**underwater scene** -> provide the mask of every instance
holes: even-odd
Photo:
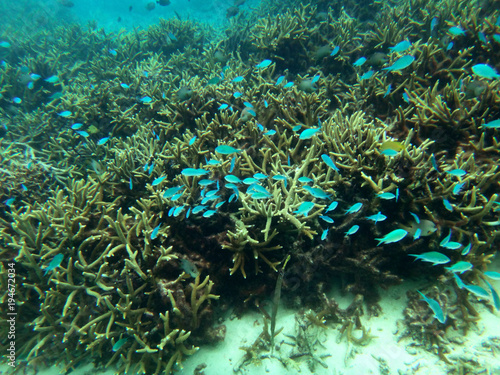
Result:
[[[108,0],[0,1],[0,374],[150,374],[323,374],[327,375],[500,374],[500,121],[500,1],[496,0]]]

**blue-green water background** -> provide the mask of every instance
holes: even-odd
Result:
[[[153,1],[147,0],[72,0],[73,7],[63,6],[60,1],[54,0],[43,1],[37,0],[18,0],[14,1],[0,0],[0,32],[8,32],[19,23],[28,28],[32,27],[33,31],[44,27],[53,26],[54,22],[63,23],[80,23],[85,24],[90,21],[96,21],[98,27],[103,28],[107,31],[118,31],[122,29],[131,30],[136,27],[145,28],[158,22],[160,18],[168,19],[180,16],[183,20],[188,19],[200,21],[211,25],[217,28],[227,26],[230,21],[226,16],[227,9],[235,3],[231,0],[172,0],[168,6],[161,6],[157,4],[153,10],[148,10],[147,5]],[[240,12],[246,12],[259,3],[260,0],[249,0],[239,6]]]

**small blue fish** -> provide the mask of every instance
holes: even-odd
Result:
[[[276,131],[271,129],[271,130],[266,131],[268,132],[263,133],[263,135],[270,136],[274,135],[275,133],[276,135]]]
[[[458,287],[461,289],[465,288],[465,285],[458,275],[455,273],[453,273],[453,276]]]
[[[416,240],[420,238],[422,232],[421,228],[417,228],[414,234],[413,239]]]
[[[158,236],[161,224],[157,224],[159,225],[155,227],[151,233],[151,240],[155,240]]]
[[[328,231],[330,230],[327,229],[323,230],[323,231],[321,235],[321,240],[325,240],[328,234]]]
[[[483,274],[488,277],[494,280],[500,280],[500,274],[499,272],[491,271],[485,271]]]
[[[163,198],[167,199],[172,197],[181,190],[184,186],[183,184],[182,186],[172,187],[166,190],[163,195]]]
[[[89,138],[89,133],[85,131],[81,131],[77,130],[76,133],[83,137],[87,138],[88,136]]]
[[[240,150],[228,145],[220,145],[215,148],[215,152],[225,155],[227,155],[235,153],[239,153],[242,151]]]
[[[254,106],[249,102],[248,101],[244,101],[243,103],[245,107],[250,108],[254,108]]]
[[[439,21],[438,17],[434,17],[431,21],[430,26],[430,31],[432,32],[437,25],[438,25]]]
[[[152,98],[148,96],[145,96],[141,98],[140,101],[145,104],[151,103],[152,102]]]
[[[312,179],[305,176],[303,176],[298,178],[298,181],[302,183],[309,183],[314,181]]]
[[[151,185],[154,186],[156,186],[160,184],[165,180],[167,176],[161,176],[163,177],[159,177],[154,180],[153,181]]]
[[[237,83],[241,82],[245,79],[244,78],[243,76],[239,76],[235,77],[233,80],[232,78],[232,82]]]
[[[202,216],[205,218],[208,218],[214,215],[217,211],[213,210],[208,210],[204,212]]]
[[[117,54],[116,50],[112,49],[109,49],[108,51],[111,55],[116,56],[117,56]]]
[[[450,230],[448,235],[440,242],[440,245],[441,247],[447,244],[450,240],[452,235],[452,231]]]
[[[303,131],[302,132],[299,137],[300,140],[303,140],[312,138],[320,129],[318,128],[310,128]]]
[[[242,183],[241,179],[240,179],[236,176],[230,174],[225,176],[224,175],[224,179],[228,182],[236,184],[238,183]]]
[[[323,161],[324,161],[327,166],[331,168],[337,172],[341,171],[338,168],[330,157],[331,156],[325,155],[327,154],[322,154],[321,157]]]
[[[267,59],[265,60],[264,60],[260,63],[256,65],[256,68],[260,69],[268,67],[272,62],[271,60]]]
[[[321,215],[318,217],[320,218],[326,222],[332,224],[330,223],[334,223],[334,220],[331,218],[327,216]]]
[[[500,128],[500,119],[497,119],[484,124],[485,125],[481,125],[485,128],[496,129]]]
[[[452,267],[443,267],[447,270],[454,273],[459,273],[461,274],[472,269],[473,267],[473,265],[469,262],[464,261],[460,261],[450,266]]]
[[[56,255],[55,255],[49,264],[45,269],[45,275],[49,272],[60,266],[64,258],[64,255],[60,253]]]
[[[218,108],[218,110],[223,110],[228,108],[229,106],[230,105],[223,103],[225,104],[221,104]]]
[[[386,200],[391,200],[396,198],[396,195],[392,193],[388,192],[384,192],[382,193],[378,193],[377,196],[378,198]]]
[[[5,41],[1,41],[0,43],[0,47],[5,48],[10,48],[11,46],[11,44],[9,42]]]
[[[349,230],[345,232],[345,237],[349,236],[356,233],[359,229],[360,228],[359,225],[353,225]]]
[[[431,163],[434,169],[438,172],[439,172],[439,171],[436,159],[433,153],[431,156]]]
[[[128,338],[123,338],[119,340],[113,345],[112,350],[113,352],[117,352],[128,340]]]
[[[385,244],[394,243],[399,241],[403,239],[408,233],[406,230],[402,229],[397,229],[392,231],[383,237],[381,238],[375,238],[380,242],[376,245],[379,246],[382,244]]]
[[[315,83],[319,81],[320,77],[320,75],[317,75],[313,77],[311,81],[311,83],[315,84]]]
[[[309,192],[313,197],[320,199],[327,199],[331,196],[320,188],[314,188],[307,185],[304,185],[303,188]]]
[[[236,160],[236,156],[233,156],[231,160],[230,166],[229,173],[232,173],[234,169]]]
[[[54,75],[52,76],[51,76],[45,79],[46,82],[50,83],[54,83],[58,82],[59,78],[58,76]]]
[[[192,212],[193,214],[197,214],[202,211],[206,209],[209,206],[203,205],[197,205],[199,206],[195,206],[192,210]]]
[[[384,92],[383,98],[387,97],[390,93],[392,89],[392,84],[389,84],[385,93]]]
[[[110,138],[111,137],[106,137],[102,138],[97,141],[97,145],[103,145],[107,143]]]
[[[446,48],[446,51],[450,51],[453,47],[454,46],[454,42],[452,41],[450,42],[449,42]]]
[[[178,217],[180,214],[184,209],[184,205],[182,206],[180,206],[176,207],[173,213],[173,217]]]
[[[234,92],[234,95],[233,93],[234,98],[238,98],[242,97],[243,94],[240,92]]]
[[[446,173],[452,176],[458,177],[462,177],[468,173],[465,170],[461,169],[454,169],[452,170],[446,171]]]
[[[72,114],[72,112],[70,111],[64,111],[57,114],[60,115],[58,116],[65,118],[67,118],[71,116]]]
[[[489,297],[489,293],[483,288],[479,286],[475,285],[471,285],[465,284],[465,289],[479,297],[486,299],[490,298]]]
[[[194,136],[189,140],[188,145],[191,146],[195,143],[195,142],[197,138],[197,136]]]
[[[450,241],[445,244],[446,245],[442,245],[443,248],[454,250],[460,249],[463,245],[457,242],[452,241]]]
[[[473,73],[482,78],[491,79],[493,79],[500,78],[500,76],[497,71],[493,68],[486,64],[477,64],[471,67]]]
[[[361,57],[357,59],[353,64],[353,66],[358,67],[363,65],[367,60],[365,57]]]
[[[360,80],[365,80],[371,78],[374,74],[375,72],[373,70],[369,70],[369,71],[365,73],[361,76],[360,75]]]
[[[290,82],[286,83],[283,87],[284,88],[290,88],[294,86],[294,82]]]
[[[478,35],[478,39],[484,44],[487,44],[488,42],[484,33],[485,32],[479,31],[477,35]]]
[[[302,128],[302,125],[299,124],[299,125],[294,126],[292,129],[295,133],[296,132]],[[499,119],[498,121],[500,121]]]
[[[396,60],[391,66],[384,68],[382,68],[382,70],[386,70],[389,72],[396,71],[404,69],[410,65],[412,64],[415,59],[413,56],[409,55],[405,55]]]
[[[402,97],[405,102],[409,104],[410,104],[410,99],[407,93],[406,92],[402,94]]]
[[[366,217],[366,219],[374,221],[375,224],[381,221],[383,221],[387,219],[388,218],[379,211],[377,214],[371,215]]]
[[[13,103],[17,104],[21,104],[22,103],[22,99],[18,97],[15,97],[12,99]]]
[[[296,211],[293,211],[293,213],[297,214],[297,216],[303,215],[301,216],[308,216],[309,211],[316,205],[312,202],[306,201],[304,203],[303,201]]]
[[[284,81],[285,77],[286,76],[280,76],[277,80],[275,85],[279,85],[280,84]]]
[[[255,173],[253,177],[259,180],[266,179],[268,176],[262,173]]]
[[[466,255],[470,252],[472,245],[470,242],[466,247],[462,250],[461,255],[465,256]]]
[[[334,56],[339,52],[340,48],[339,46],[335,46],[330,55],[331,56],[333,57]]]
[[[360,202],[354,204],[345,211],[345,214],[352,214],[357,212],[362,208],[363,204]]]
[[[443,204],[446,209],[451,212],[453,212],[453,208],[451,204],[447,199],[443,198]]]
[[[129,179],[129,189],[132,190],[133,190],[133,182],[131,176]]]
[[[449,33],[453,36],[460,36],[465,34],[465,31],[459,26],[454,26],[448,29]]]
[[[129,85],[124,83],[120,83],[120,86],[125,89],[129,89],[131,87]]]
[[[71,129],[76,130],[80,129],[83,125],[84,124],[78,123],[74,123],[71,127]]]
[[[491,284],[486,280],[483,281],[486,283],[490,290],[494,303],[494,305],[497,311],[500,311],[500,298],[498,294]]]
[[[422,300],[426,302],[429,306],[433,312],[435,317],[439,322],[443,324],[446,322],[446,318],[443,311],[441,307],[437,301],[424,295],[424,294],[419,291],[417,292],[422,296]]]
[[[396,52],[400,53],[405,51],[409,48],[410,48],[412,44],[407,40],[406,40],[399,42],[399,43],[392,47],[388,47],[391,52]]]
[[[420,222],[420,218],[415,214],[411,212],[409,212],[411,216],[412,215],[415,220],[415,221],[418,225]]]
[[[336,201],[334,201],[326,208],[325,213],[335,210],[338,205],[338,202]]]
[[[409,254],[409,256],[412,256],[422,261],[432,263],[435,265],[444,264],[450,262],[450,258],[443,254],[438,252],[432,251],[431,252],[427,252],[420,254]]]
[[[187,177],[194,176],[202,176],[210,173],[209,172],[203,169],[187,168],[186,168],[181,171],[181,173],[182,175]]]

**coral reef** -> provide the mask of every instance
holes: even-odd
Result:
[[[498,117],[500,105],[497,76],[487,77],[498,55],[495,47],[500,32],[494,2],[458,1],[374,2],[364,7],[351,0],[341,6],[320,0],[307,5],[291,0],[263,3],[250,13],[232,9],[225,33],[190,20],[168,19],[146,29],[114,34],[89,26],[68,25],[40,31],[27,38],[9,39],[11,47],[2,47],[0,87],[0,261],[16,261],[21,359],[30,368],[58,362],[69,372],[85,359],[100,368],[113,367],[120,373],[168,374],[181,367],[183,357],[194,354],[198,347],[224,339],[224,326],[214,327],[216,313],[231,303],[241,309],[256,306],[270,294],[277,278],[285,303],[308,308],[298,324],[322,328],[330,318],[350,343],[364,345],[372,337],[361,321],[362,313],[379,314],[377,291],[423,273],[432,281],[422,302],[416,292],[409,295],[405,334],[426,343],[446,360],[446,328],[465,331],[480,317],[474,306],[480,300],[498,310],[496,290],[488,283],[488,267],[499,246],[499,168]],[[266,324],[262,336],[246,352],[245,363],[258,359],[262,351],[272,350],[275,331]],[[325,296],[337,278],[343,291],[355,295],[353,305],[344,311]],[[316,363],[307,331],[294,338],[299,349]],[[437,261],[436,252],[449,259],[445,269],[413,260]],[[7,280],[4,264],[0,281],[4,291]],[[428,303],[444,313],[444,324]],[[285,259],[289,259],[285,273],[277,274]],[[2,314],[0,333],[8,328]],[[468,266],[457,275],[454,266]]]

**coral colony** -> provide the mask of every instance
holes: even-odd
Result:
[[[68,372],[86,361],[121,374],[168,374],[181,368],[183,359],[204,346],[224,339],[225,327],[216,325],[216,317],[229,308],[254,309],[276,291],[285,303],[310,309],[302,316],[309,325],[338,327],[352,343],[365,344],[372,338],[359,316],[377,312],[378,290],[424,274],[428,283],[410,293],[405,315],[406,332],[448,364],[446,331],[466,331],[480,318],[477,303],[500,310],[498,291],[491,285],[500,275],[488,267],[497,252],[500,220],[499,176],[500,77],[496,69],[500,39],[499,13],[490,1],[402,1],[395,7],[378,1],[361,8],[352,0],[336,6],[324,1],[305,5],[293,0],[264,2],[254,11],[235,13],[222,34],[191,20],[167,19],[144,30],[115,34],[102,32],[93,25],[55,27],[30,36],[3,34],[1,43],[0,238],[2,292],[8,284],[8,261],[16,264],[17,351],[18,369],[58,363]],[[246,360],[256,359],[256,352],[272,350],[276,313],[272,314],[259,343],[247,348]],[[334,279],[342,279],[342,291],[352,296],[353,304],[343,311],[325,292],[339,285]],[[2,293],[2,354],[8,351],[7,292]]]

